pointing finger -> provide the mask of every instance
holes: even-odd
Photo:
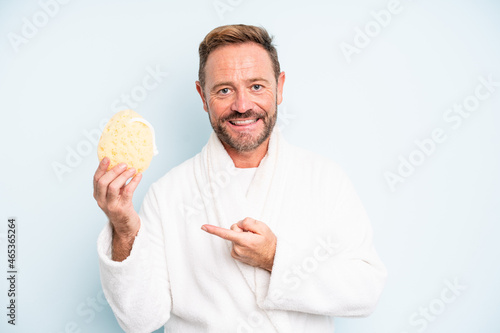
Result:
[[[242,234],[238,232],[231,230],[211,225],[206,224],[201,227],[201,229],[209,233],[220,237],[227,240],[238,243],[241,240]]]

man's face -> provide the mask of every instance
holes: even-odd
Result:
[[[276,122],[277,116],[277,105],[281,103],[284,80],[284,72],[281,73],[277,83],[270,57],[263,47],[253,42],[223,46],[213,51],[208,57],[205,69],[205,84],[203,88],[197,81],[197,89],[203,101],[204,108],[208,113],[212,127],[222,142],[239,152],[252,151],[262,144],[269,136]]]

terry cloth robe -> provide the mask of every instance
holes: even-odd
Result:
[[[271,135],[267,153],[258,166],[247,190],[238,181],[238,170],[216,135],[212,133],[207,144],[200,153],[176,167],[150,186],[139,213],[141,225],[128,258],[121,262],[111,261],[112,228],[109,222],[97,238],[101,280],[105,295],[121,327],[127,332],[150,332],[164,326],[166,332],[283,332],[334,332],[334,316],[366,316],[372,312],[382,291],[387,273],[373,247],[371,226],[359,199],[346,175],[334,162],[287,143],[276,127]],[[278,238],[272,273],[234,260],[229,253],[233,243],[200,230],[205,223],[227,228],[246,217],[250,217],[267,224]]]

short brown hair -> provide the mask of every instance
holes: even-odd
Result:
[[[239,24],[237,25],[227,25],[218,27],[214,29],[205,36],[204,40],[200,43],[199,50],[200,61],[198,74],[200,83],[203,90],[205,82],[205,67],[209,54],[217,48],[225,45],[249,42],[254,42],[262,46],[269,54],[273,67],[276,79],[277,81],[280,73],[280,66],[276,49],[272,42],[273,39],[263,27],[259,27],[248,25]]]

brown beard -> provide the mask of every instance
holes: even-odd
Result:
[[[212,127],[220,140],[225,143],[230,147],[239,152],[246,152],[254,150],[262,144],[270,135],[276,123],[278,107],[276,102],[275,111],[270,117],[269,113],[264,113],[260,114],[250,110],[244,113],[234,112],[227,116],[219,119],[215,122],[211,117],[211,114],[209,108],[208,111],[209,119]],[[227,130],[227,126],[226,121],[231,120],[243,119],[246,118],[260,118],[263,122],[264,128],[258,137],[254,139],[249,133],[240,133],[235,137],[231,136]]]

